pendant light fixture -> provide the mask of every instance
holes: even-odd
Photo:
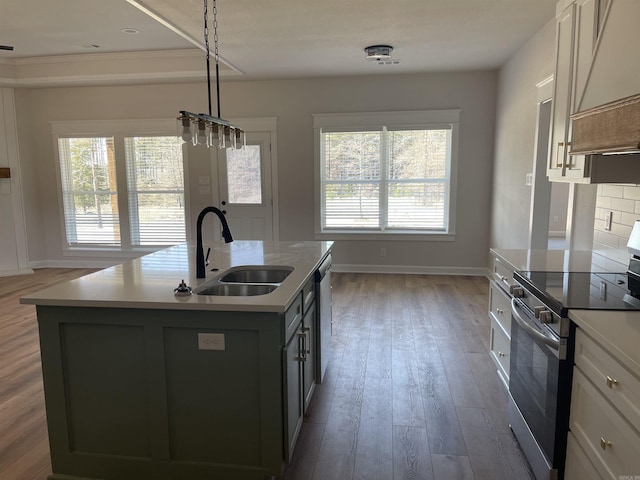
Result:
[[[178,126],[181,138],[186,142],[191,142],[195,145],[205,145],[209,147],[226,148],[233,147],[239,149],[246,145],[246,134],[242,129],[221,118],[220,108],[219,63],[217,23],[217,9],[216,0],[212,0],[213,14],[214,48],[217,112],[217,116],[212,115],[210,60],[208,17],[208,0],[204,0],[204,35],[206,55],[206,61],[208,96],[208,114],[191,112],[183,110],[179,111]]]

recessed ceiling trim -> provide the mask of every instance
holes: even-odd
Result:
[[[142,3],[136,0],[126,0],[127,2],[181,37],[191,43],[202,51],[206,52],[206,48],[205,45],[183,30]],[[218,56],[219,62],[223,63],[233,70],[240,74],[244,74],[241,70],[220,56]]]

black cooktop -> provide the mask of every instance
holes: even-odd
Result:
[[[514,278],[534,295],[560,315],[565,317],[567,309],[634,310],[640,310],[640,282],[635,276],[624,273],[584,272],[555,272],[533,271],[520,271],[515,273]]]

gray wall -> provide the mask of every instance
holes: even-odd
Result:
[[[536,84],[553,74],[555,58],[555,17],[523,46],[500,70],[496,119],[496,133],[491,230],[490,247],[503,248],[528,248],[529,224],[529,213],[531,201],[531,188],[525,184],[526,174],[533,171],[537,114],[537,91]]]
[[[326,113],[461,108],[456,238],[455,242],[402,242],[384,241],[336,242],[335,263],[373,270],[469,271],[486,267],[490,231],[491,191],[497,76],[495,71],[429,74],[243,82],[224,82],[221,87],[223,117],[278,116],[278,157],[281,240],[313,240],[314,168],[312,113]],[[206,87],[200,84],[157,85],[28,89],[16,91],[16,101],[24,185],[30,260],[44,264],[63,264],[69,260],[62,255],[62,219],[60,214],[50,121],[117,119],[172,118],[181,109],[201,111],[206,103]],[[380,257],[380,247],[386,247],[387,257]]]

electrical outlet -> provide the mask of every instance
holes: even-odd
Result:
[[[380,247],[380,256],[382,257],[386,257],[386,248],[382,247],[381,249]]]
[[[198,333],[198,350],[225,350],[225,335],[217,333]]]

